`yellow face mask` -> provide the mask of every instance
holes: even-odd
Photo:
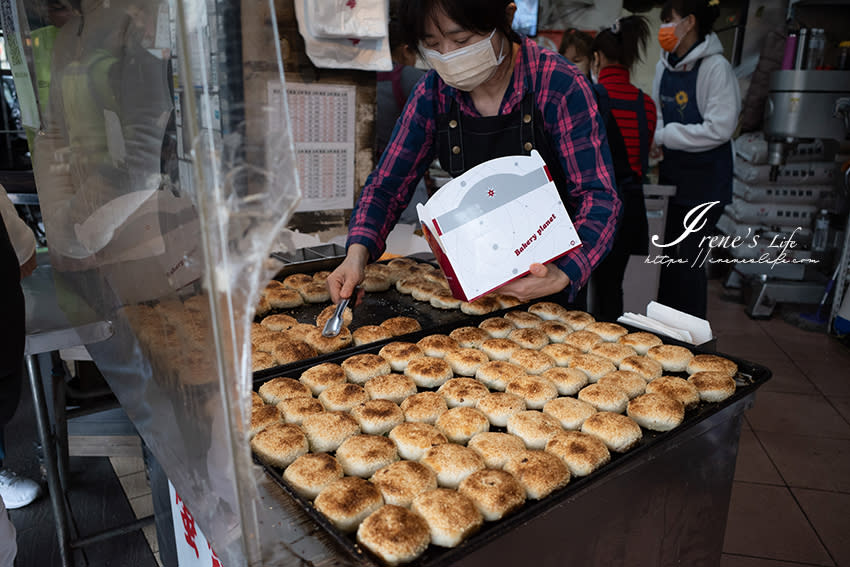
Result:
[[[658,40],[660,45],[663,50],[669,53],[675,51],[681,39],[677,36],[675,32],[677,24],[672,22],[661,24],[658,33]]]

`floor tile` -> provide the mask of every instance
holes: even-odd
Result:
[[[735,555],[723,554],[721,560],[720,567],[806,567],[814,564],[794,562],[789,562],[758,558]]]
[[[838,566],[845,566],[850,565],[850,494],[841,494],[819,491],[799,489],[794,489],[793,493],[823,542]]]
[[[723,552],[732,554],[828,566],[835,565],[787,488],[757,484],[735,482],[733,486]]]
[[[760,388],[759,392],[777,392],[792,393],[813,394],[818,393],[817,388],[792,360],[783,354],[781,357],[759,359],[757,363],[770,369],[772,374],[771,379]]]
[[[144,470],[144,460],[140,457],[110,457],[109,459],[116,474],[119,478],[128,474],[136,473]]]
[[[764,450],[755,434],[750,430],[742,428],[739,444],[734,480],[739,481],[780,485],[784,486],[784,481]]]
[[[151,495],[149,493],[148,495],[140,496],[129,500],[130,505],[137,519],[138,518],[142,518],[147,516],[153,514],[153,503]]]
[[[810,361],[798,362],[798,365],[809,379],[824,395],[831,396],[850,396],[850,379],[848,369],[850,362],[836,362],[818,358]]]
[[[817,437],[850,439],[850,425],[821,395],[794,394],[774,392],[757,392],[755,406],[746,413],[750,423],[756,433],[764,431]]]
[[[837,410],[846,420],[850,421],[850,397],[831,396],[829,400],[832,404]]]
[[[789,486],[794,487],[839,491],[850,493],[850,440],[842,439],[830,439],[792,435],[781,433],[757,432],[757,436],[764,446],[767,455],[777,468],[782,477]]]
[[[121,484],[128,499],[132,499],[136,497],[151,493],[150,485],[149,485],[145,471],[140,471],[119,478]]]

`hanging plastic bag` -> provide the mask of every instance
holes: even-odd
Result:
[[[388,8],[385,0],[314,0],[307,3],[309,27],[311,34],[318,38],[337,38],[378,39],[388,37]]]

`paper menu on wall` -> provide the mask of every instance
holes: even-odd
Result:
[[[424,204],[418,204],[417,210],[425,236],[446,276],[454,296],[470,302],[512,280],[528,274],[531,263],[547,263],[582,245],[577,232],[563,204],[547,167],[536,151],[529,156],[507,156],[482,163],[444,185]]]
[[[313,211],[352,208],[354,193],[355,114],[355,100],[356,90],[354,86],[317,84],[311,85],[287,82],[286,89],[289,122],[291,126],[302,198],[296,211]],[[268,86],[269,108],[281,108],[282,91],[279,82],[270,82]]]

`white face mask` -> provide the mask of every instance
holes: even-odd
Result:
[[[494,29],[487,39],[479,41],[471,45],[443,54],[431,49],[421,46],[422,53],[427,63],[438,73],[445,83],[462,91],[471,91],[492,76],[498,66],[504,59],[503,49],[499,49],[501,53],[497,56],[492,46],[492,39],[496,31]]]

